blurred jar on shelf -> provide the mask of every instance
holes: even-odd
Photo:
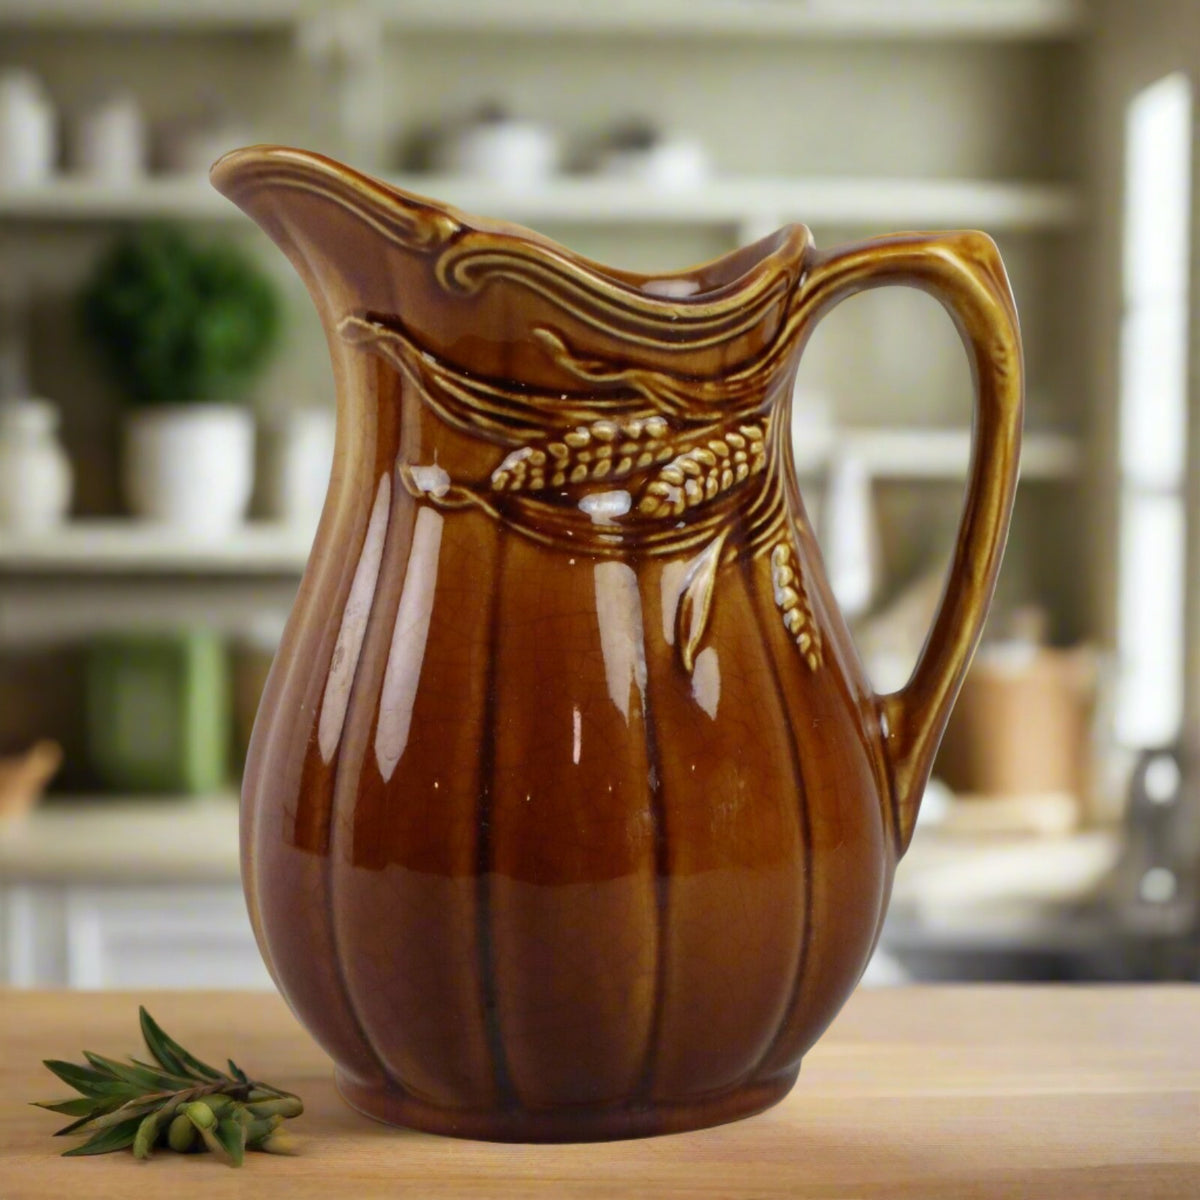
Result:
[[[229,750],[232,728],[231,691],[227,648],[219,635],[211,630],[191,629],[172,632],[109,634],[92,639],[86,654],[86,713],[89,760],[100,781],[109,791],[194,794],[221,790],[229,784]]]
[[[939,753],[935,772],[966,806],[975,798],[1021,800],[1030,831],[1066,832],[1084,819],[1094,778],[1092,733],[1097,693],[1098,661],[1090,647],[1054,648],[1044,644],[1044,619],[1035,609],[1014,615],[1013,635],[982,647],[970,668]]]
[[[552,176],[559,167],[559,143],[554,131],[538,122],[512,116],[502,104],[492,102],[481,106],[469,119],[445,130],[434,147],[433,161],[435,168],[445,172],[513,187],[523,187],[542,182]]]
[[[76,114],[71,125],[70,138],[71,162],[74,170],[90,179],[119,186],[132,184],[145,175],[148,161],[148,138],[144,114],[136,98],[128,91],[117,91],[102,96]]]
[[[264,431],[263,459],[260,484],[264,515],[307,534],[314,534],[322,511],[333,465],[336,424],[335,412],[329,407],[308,407],[292,410],[267,422]]]
[[[59,412],[48,400],[24,398],[0,402],[0,528],[22,533],[44,532],[62,523],[69,511],[73,480],[70,461],[57,436]]]
[[[634,119],[617,125],[602,143],[594,165],[598,174],[637,182],[656,189],[677,190],[696,186],[706,181],[711,175],[711,161],[706,147],[697,137],[680,134],[667,134],[648,120]]]
[[[866,463],[848,447],[838,447],[831,453],[825,490],[821,500],[820,538],[830,586],[838,603],[848,620],[855,621],[869,611],[875,596],[878,571],[879,537],[876,525],[872,479]]]
[[[51,100],[38,76],[25,68],[0,69],[0,182],[7,187],[30,187],[46,182],[54,174],[58,156],[57,116]]]
[[[213,162],[234,147],[251,144],[256,140],[247,124],[229,111],[218,96],[205,97],[193,112],[164,124],[157,132],[156,142],[159,159],[164,172],[187,176],[202,176],[206,183],[208,172]]]

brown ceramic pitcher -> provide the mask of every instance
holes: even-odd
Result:
[[[448,1134],[510,1140],[591,1140],[684,1130],[745,1116],[780,1100],[794,1084],[801,1060],[855,986],[873,949],[937,743],[981,629],[1006,536],[1017,473],[1023,366],[1014,305],[994,243],[980,233],[901,234],[821,254],[798,225],[698,269],[651,277],[601,267],[536,234],[403,193],[312,153],[257,147],[224,157],[212,180],[266,230],[301,274],[321,314],[335,368],[339,409],[337,458],[323,520],[257,720],[243,791],[243,873],[250,911],[268,967],[297,1014],[337,1063],[340,1088],[353,1106],[387,1121]],[[942,300],[959,325],[977,380],[975,444],[957,553],[934,627],[908,686],[888,696],[873,694],[827,584],[791,466],[789,401],[800,352],[819,317],[848,294],[890,282],[923,288]]]

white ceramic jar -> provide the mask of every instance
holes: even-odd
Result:
[[[163,169],[168,173],[189,176],[202,175],[207,182],[208,172],[213,163],[232,146],[252,144],[256,139],[246,126],[214,109],[169,123],[161,129],[157,141]]]
[[[868,611],[874,597],[878,551],[878,541],[871,476],[866,464],[852,451],[839,449],[832,454],[822,510],[821,546],[830,585],[838,604],[849,619],[856,619]]]
[[[136,516],[175,528],[189,536],[214,540],[236,529],[244,520],[253,488],[255,431],[253,414],[239,405],[210,403],[159,406],[135,410],[126,419],[124,430],[123,482],[127,502]]]
[[[314,534],[322,511],[333,464],[336,423],[335,413],[329,408],[304,408],[287,413],[272,425],[268,442],[262,490],[263,504],[267,515],[293,528]]]
[[[559,145],[553,130],[535,122],[513,118],[495,109],[454,131],[439,149],[438,164],[445,171],[514,188],[521,188],[543,182],[555,173],[559,162]]]
[[[76,116],[71,141],[72,161],[75,169],[90,178],[119,185],[132,183],[144,175],[148,157],[148,139],[144,115],[135,97],[127,92],[116,92],[104,97]]]
[[[53,404],[44,400],[29,398],[0,403],[0,527],[14,532],[37,533],[49,530],[63,521],[69,508],[72,489],[72,471],[68,457],[57,437],[59,415]]]
[[[702,185],[711,176],[711,161],[704,145],[698,138],[678,136],[659,139],[644,147],[615,147],[603,154],[598,165],[599,174],[641,183],[651,188],[667,190],[682,190]]]
[[[57,121],[53,106],[39,78],[32,72],[18,67],[0,71],[0,179],[9,187],[29,187],[45,182],[52,174],[56,164],[58,148]]]

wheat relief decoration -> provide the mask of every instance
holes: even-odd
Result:
[[[810,670],[816,671],[823,661],[823,646],[821,636],[813,615],[812,608],[801,578],[795,552],[787,541],[775,545],[770,556],[775,602],[782,615],[784,626],[794,639]]]
[[[688,390],[709,390],[712,381],[676,379],[660,371],[604,363],[572,355],[561,337],[542,327],[535,339],[558,366],[590,386],[587,392],[541,392],[519,384],[473,375],[423,348],[396,322],[349,315],[338,324],[342,338],[382,356],[414,386],[423,403],[451,427],[499,446],[499,458],[485,479],[453,479],[440,470],[438,487],[430,488],[417,468],[401,465],[399,481],[412,495],[447,512],[476,508],[540,544],[612,557],[628,552],[632,538],[641,554],[691,555],[676,617],[676,643],[682,665],[690,673],[709,618],[718,570],[739,553],[728,533],[734,494],[771,472],[770,420],[762,411],[762,390],[745,385],[732,396],[713,394],[695,416],[683,402]],[[823,657],[820,639],[787,535],[788,521],[779,489],[759,487],[738,511],[749,550],[773,545],[771,568],[776,602],[808,668],[816,671]]]
[[[565,432],[559,440],[524,445],[508,454],[491,475],[491,485],[495,491],[534,491],[600,481],[619,482],[654,464],[669,461],[674,455],[667,421],[659,416],[620,421],[600,420]]]

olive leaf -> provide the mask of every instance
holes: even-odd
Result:
[[[165,1072],[158,1063],[149,1063],[131,1056],[129,1061],[135,1066],[155,1073],[164,1074],[177,1086],[193,1081],[194,1077]]]
[[[98,1132],[85,1143],[64,1152],[64,1156],[81,1156],[107,1153],[132,1146],[141,1120],[135,1117],[126,1120]]]
[[[145,1007],[141,1005],[139,1013],[143,1036],[150,1051],[163,1067],[175,1074],[217,1080],[223,1078],[222,1074],[214,1068],[202,1062],[167,1035],[149,1014]]]
[[[82,1116],[78,1119],[55,1131],[54,1136],[64,1136],[75,1132],[91,1124],[95,1118],[95,1112]],[[41,1107],[49,1107],[44,1105]]]
[[[90,1097],[84,1096],[78,1098],[57,1102],[34,1102],[35,1106],[63,1115],[78,1116],[95,1113],[95,1100]]]
[[[105,1070],[112,1076],[137,1088],[143,1093],[154,1089],[163,1090],[175,1090],[181,1081],[180,1077],[165,1074],[155,1069],[122,1063],[90,1052],[84,1051],[85,1058],[98,1070]]]
[[[120,1093],[137,1094],[126,1084],[118,1082],[97,1070],[57,1060],[45,1060],[44,1065],[64,1082],[86,1096],[98,1097],[115,1095]]]

